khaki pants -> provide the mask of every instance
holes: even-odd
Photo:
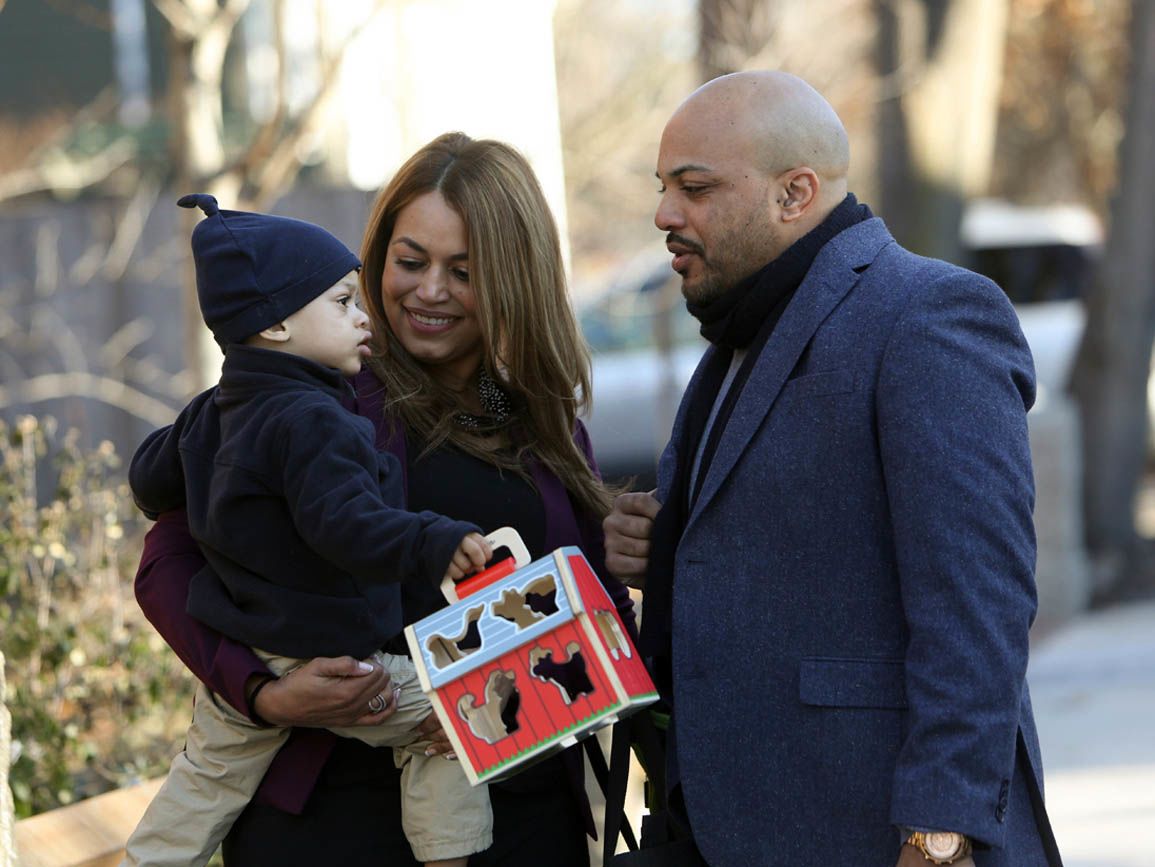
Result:
[[[126,857],[120,867],[197,867],[205,864],[254,795],[275,754],[288,737],[288,728],[260,728],[202,685],[198,689],[185,749],[174,759],[169,774],[126,845]],[[396,747],[394,757],[401,770],[402,824],[417,861],[429,861],[460,857],[489,848],[492,842],[492,816],[487,789],[471,787],[460,765],[441,756],[426,757],[413,729],[432,709],[421,690],[412,662],[406,657],[379,653],[373,658],[390,673],[392,686],[401,688],[397,711],[378,726],[335,728],[334,733],[378,746]],[[304,661],[255,651],[279,677],[299,666]]]

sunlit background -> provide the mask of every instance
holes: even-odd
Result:
[[[1030,418],[1036,473],[1040,608],[1032,673],[1052,805],[1068,864],[1131,867],[1155,861],[1155,638],[1154,502],[1147,482],[1152,456],[1148,401],[1155,311],[1155,3],[1150,0],[193,0],[0,0],[0,649],[6,657],[8,725],[0,719],[0,853],[13,848],[8,793],[25,835],[58,808],[162,774],[187,720],[189,677],[134,607],[130,584],[144,526],[125,493],[124,461],[142,437],[216,377],[221,358],[197,314],[187,247],[194,216],[173,204],[183,192],[210,191],[227,207],[263,209],[322,223],[356,250],[374,193],[415,149],[445,130],[507,140],[532,161],[562,230],[573,298],[595,358],[590,430],[605,474],[648,486],[678,399],[704,345],[684,309],[652,213],[657,201],[654,165],[661,128],[676,105],[701,81],[738,69],[781,68],[804,76],[830,99],[852,135],[852,188],[912,250],[968,265],[997,279],[1016,305],[1038,367],[1039,401]],[[49,836],[62,840],[70,826],[61,819]]]

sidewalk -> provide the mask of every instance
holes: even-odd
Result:
[[[1152,867],[1155,863],[1155,602],[1141,602],[1088,613],[1043,639],[1033,648],[1028,677],[1043,755],[1046,801],[1066,867]]]

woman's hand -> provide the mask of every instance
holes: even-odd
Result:
[[[431,712],[416,728],[422,740],[426,740],[430,742],[425,751],[426,756],[443,755],[449,759],[456,759],[456,755],[450,742],[440,722],[435,713]]]
[[[378,665],[370,661],[359,661],[351,657],[325,658],[317,657],[265,686],[256,697],[253,709],[265,722],[279,726],[329,727],[340,726],[369,726],[378,724],[396,711],[396,694],[390,684],[390,676]]]

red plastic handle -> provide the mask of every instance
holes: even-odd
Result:
[[[515,557],[509,557],[494,565],[457,583],[455,589],[459,600],[501,580],[514,572],[517,568]]]

